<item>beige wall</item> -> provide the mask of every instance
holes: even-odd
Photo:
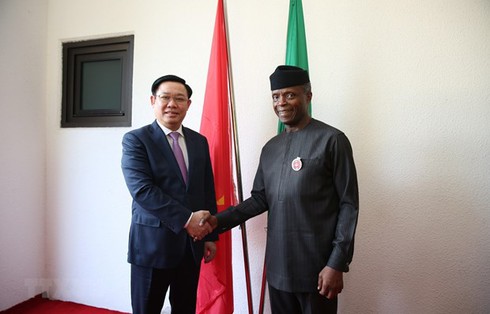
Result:
[[[0,142],[2,146],[0,150],[0,311],[43,291],[39,279],[45,277],[45,217],[46,175],[45,168],[46,162],[45,121],[46,87],[47,1],[8,1],[0,0]]]
[[[340,313],[486,313],[490,307],[490,264],[490,195],[490,88],[490,2],[481,0],[351,1],[303,0],[307,33],[314,116],[345,131],[353,145],[360,183],[361,211],[352,271],[345,276],[345,288],[340,301]],[[159,75],[171,73],[185,77],[195,91],[193,104],[184,124],[194,129],[199,128],[216,6],[216,0],[153,1],[107,0],[66,1],[0,0],[2,41],[8,37],[10,45],[1,47],[1,134],[10,147],[27,143],[2,154],[0,242],[0,310],[29,295],[25,280],[39,277],[52,297],[121,310],[129,311],[129,268],[125,261],[127,233],[130,219],[130,199],[120,171],[120,140],[128,128],[60,129],[61,77],[61,44],[65,41],[125,34],[135,34],[133,98],[133,129],[153,121],[148,101],[150,83]],[[284,59],[288,0],[252,1],[227,1],[230,37],[245,197],[249,194],[261,147],[276,131],[276,118],[271,109],[268,76]],[[264,247],[265,217],[257,217],[247,223],[254,304],[258,306]],[[239,230],[234,230],[235,313],[247,313]],[[11,186],[25,189],[26,194],[12,193]],[[46,96],[34,106],[32,95]],[[45,236],[46,246],[36,243]],[[4,64],[10,65],[8,75],[3,69]],[[28,93],[18,86],[28,84]],[[40,154],[40,160],[25,157]],[[32,73],[27,82],[25,72]]]

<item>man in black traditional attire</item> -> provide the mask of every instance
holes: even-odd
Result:
[[[350,142],[343,132],[311,117],[307,110],[313,96],[308,72],[300,68],[291,66],[278,66],[270,78],[274,111],[285,126],[285,131],[274,137],[263,147],[250,198],[210,218],[208,222],[221,233],[234,227],[268,210],[267,246],[266,251],[266,270],[272,313],[337,313],[337,295],[343,290],[343,272],[347,272],[352,260],[359,205],[357,176]]]

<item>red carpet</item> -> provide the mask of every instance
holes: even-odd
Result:
[[[39,295],[4,311],[0,311],[0,313],[5,314],[79,314],[124,314],[123,312],[115,311],[99,308],[87,306],[71,302],[60,301],[45,299]]]

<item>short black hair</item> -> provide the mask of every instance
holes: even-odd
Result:
[[[160,84],[167,81],[176,82],[183,84],[187,90],[188,98],[190,98],[192,94],[192,90],[190,86],[188,84],[187,85],[185,80],[175,75],[166,75],[159,78],[154,81],[151,87],[151,91],[154,96]]]

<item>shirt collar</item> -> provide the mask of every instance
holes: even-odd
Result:
[[[157,123],[167,137],[171,132],[178,132],[183,138],[184,136],[182,128],[182,124],[178,129],[179,130],[173,131],[171,130],[166,127],[157,120],[156,119]]]

